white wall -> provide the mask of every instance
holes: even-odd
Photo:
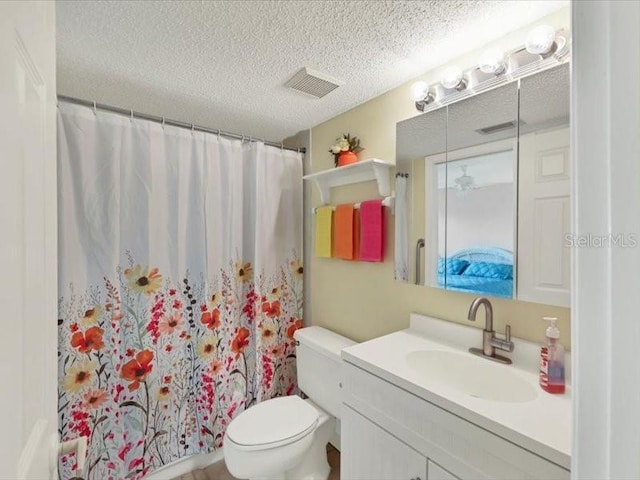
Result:
[[[572,134],[573,192],[573,233],[577,235],[596,234],[639,234],[640,227],[640,2],[584,1],[572,3],[573,52],[572,73]],[[640,479],[640,322],[637,296],[640,291],[640,245],[633,248],[576,248],[573,252],[572,320],[574,373],[573,380],[574,426],[574,444],[572,460],[572,477],[578,479]]]
[[[439,190],[439,219],[444,222],[444,198],[447,194],[446,231],[446,255],[450,256],[459,250],[475,247],[499,247],[514,252],[514,185],[503,183],[468,191],[465,196],[460,196],[453,190]],[[442,244],[440,256],[446,256]],[[441,223],[439,230],[445,227]]]

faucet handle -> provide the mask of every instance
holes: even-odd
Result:
[[[505,334],[505,338],[501,339],[494,336],[490,342],[492,346],[499,349],[504,351],[511,352],[514,350],[514,345],[511,339],[511,326],[506,324]]]

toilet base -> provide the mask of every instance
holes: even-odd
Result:
[[[292,469],[286,472],[285,471],[284,480],[327,480],[331,469],[327,456],[327,445],[335,429],[336,422],[333,417],[327,416],[326,420],[320,424],[314,433],[315,436],[312,445],[301,462]]]

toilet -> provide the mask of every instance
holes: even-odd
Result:
[[[356,343],[322,327],[313,326],[297,330],[294,336],[296,340],[297,376],[299,388],[310,398],[304,399],[297,395],[275,398],[260,403],[241,413],[231,421],[226,430],[223,449],[227,469],[236,478],[254,480],[327,480],[330,469],[327,459],[326,446],[335,431],[336,420],[340,417],[341,399],[340,384],[341,380],[340,353],[342,349]]]

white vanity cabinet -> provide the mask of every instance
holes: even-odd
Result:
[[[561,466],[465,419],[401,388],[347,361],[343,363],[343,403],[341,423],[341,479],[346,480],[413,480],[520,479],[570,479],[569,471]]]
[[[429,480],[460,480],[460,479],[430,460],[428,460],[428,476],[427,474]]]
[[[344,405],[342,416],[341,478],[355,480],[398,480],[402,479],[413,480],[459,480],[458,478],[375,424],[348,406]]]
[[[341,425],[341,478],[356,480],[397,480],[401,479],[426,480],[427,476],[427,459],[422,455],[346,405],[343,405]]]

